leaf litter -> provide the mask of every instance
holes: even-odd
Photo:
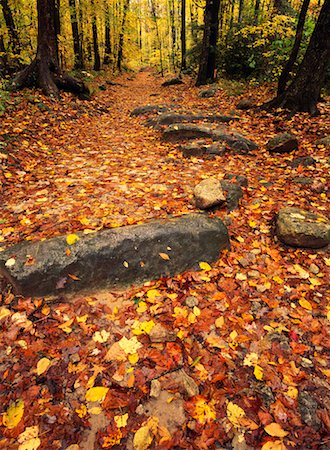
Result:
[[[272,236],[272,221],[275,213],[284,205],[294,205],[327,215],[329,211],[326,193],[329,165],[325,148],[312,144],[325,133],[326,114],[314,119],[300,113],[289,120],[281,113],[243,112],[238,127],[261,146],[250,155],[230,155],[212,160],[199,158],[183,159],[176,145],[162,143],[158,132],[143,126],[143,119],[128,117],[131,110],[149,102],[151,93],[158,93],[158,104],[177,104],[189,109],[225,113],[235,108],[238,98],[228,96],[222,88],[214,98],[200,100],[197,89],[187,77],[185,85],[164,89],[150,72],[141,72],[131,81],[124,76],[120,79],[122,86],[110,87],[87,104],[65,94],[63,103],[53,103],[39,94],[13,94],[14,105],[2,117],[1,138],[8,151],[1,154],[0,184],[2,191],[0,226],[0,247],[4,249],[23,240],[35,240],[65,234],[69,246],[77,245],[77,232],[91,233],[100,229],[140,223],[146,220],[193,212],[192,191],[197,182],[211,176],[222,179],[227,172],[247,176],[248,182],[240,208],[228,213],[224,209],[210,213],[227,220],[232,247],[213,265],[200,261],[201,272],[187,272],[172,278],[165,278],[121,292],[97,292],[68,299],[64,296],[53,299],[16,297],[2,280],[0,312],[2,338],[0,342],[1,374],[0,448],[86,450],[104,448],[124,449],[219,448],[274,449],[321,448],[329,443],[330,421],[329,322],[330,318],[329,259],[324,251],[283,248]],[[295,156],[310,154],[317,160],[316,166],[289,168],[293,155],[268,155],[264,144],[274,133],[292,130],[301,142]],[[296,185],[293,178],[302,175],[313,178],[311,185]],[[250,87],[246,91],[263,100],[269,91]],[[170,258],[170,252],[159,255],[164,259]]]

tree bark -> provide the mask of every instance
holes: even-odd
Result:
[[[77,14],[76,4],[76,0],[69,0],[70,14],[72,33],[73,39],[74,61],[74,69],[83,69],[84,64],[83,63],[82,47],[80,41],[79,29],[78,25]]]
[[[290,74],[292,70],[297,57],[301,42],[303,34],[303,30],[308,9],[310,0],[303,0],[302,8],[299,15],[294,43],[288,60],[284,66],[282,71],[280,75],[278,83],[277,96],[281,95],[285,90]]]
[[[99,49],[98,36],[97,23],[94,0],[91,0],[92,16],[92,28],[93,46],[94,60],[94,64],[93,69],[98,72],[101,68],[101,61]]]
[[[20,49],[21,47],[19,37],[14,21],[13,17],[12,12],[9,5],[8,0],[0,0],[0,2],[2,9],[4,18],[6,25],[8,31],[10,44],[13,52],[14,54],[18,54],[20,53]]]
[[[322,7],[308,46],[302,62],[295,77],[292,82],[285,91],[274,99],[262,106],[268,108],[278,108],[276,107],[286,108],[294,112],[308,112],[315,116],[319,113],[317,105],[320,95],[321,88],[324,80],[326,71],[330,61],[330,0],[325,0]]]
[[[23,70],[17,74],[12,83],[13,89],[20,89],[26,87],[40,87],[46,95],[58,98],[60,89],[72,92],[78,95],[82,98],[87,98],[90,92],[84,83],[64,73],[60,70],[57,43],[56,4],[55,0],[37,0],[38,24],[38,43],[36,56],[32,63]]]
[[[181,0],[181,71],[186,70],[187,66],[186,61],[186,0]]]
[[[105,48],[104,59],[103,61],[104,65],[109,65],[111,62],[112,49],[111,44],[110,20],[110,11],[108,1],[106,0],[105,11]]]
[[[220,0],[206,0],[206,3],[204,15],[204,27],[202,49],[200,60],[198,76],[196,83],[197,86],[209,83],[210,82],[214,82],[216,77],[215,71],[216,67],[216,52],[218,35],[219,25],[219,16]]]
[[[120,32],[119,39],[118,47],[117,66],[118,71],[121,72],[122,68],[123,54],[124,36],[125,26],[127,14],[129,8],[129,4],[130,0],[125,0],[123,11],[123,15]]]

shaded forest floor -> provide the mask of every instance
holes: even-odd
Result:
[[[116,79],[122,85],[108,86],[87,103],[65,94],[62,103],[54,103],[37,93],[29,91],[11,96],[1,120],[0,151],[0,246],[2,250],[25,239],[36,240],[62,234],[122,226],[161,217],[176,216],[195,211],[192,192],[198,181],[211,176],[221,179],[228,173],[246,176],[249,181],[239,208],[229,214],[224,208],[211,213],[227,222],[232,246],[210,269],[159,280],[122,292],[101,291],[69,299],[60,295],[54,300],[16,297],[3,282],[0,311],[2,330],[0,345],[0,449],[26,448],[84,450],[107,448],[166,449],[330,449],[329,330],[330,308],[329,276],[330,260],[327,250],[290,249],[280,245],[273,236],[272,224],[276,213],[282,206],[297,206],[329,216],[329,150],[314,143],[329,132],[329,109],[325,103],[321,104],[322,115],[314,119],[302,113],[288,119],[280,110],[275,115],[254,111],[238,112],[241,119],[234,128],[259,144],[260,148],[246,155],[231,154],[211,160],[200,158],[184,159],[176,145],[162,142],[159,131],[144,126],[145,118],[129,116],[134,107],[148,104],[171,105],[187,110],[231,115],[240,97],[253,96],[260,104],[269,94],[269,87],[250,88],[241,96],[232,95],[224,83],[213,98],[200,98],[191,80],[185,79],[185,85],[160,87],[164,80],[147,71],[132,77],[124,76]],[[268,139],[277,133],[289,131],[299,138],[299,150],[285,155],[270,155],[264,147]],[[292,168],[289,163],[296,157],[308,155],[316,159],[316,166]],[[303,177],[312,178],[311,184],[300,184]],[[162,335],[155,338],[155,329]]]

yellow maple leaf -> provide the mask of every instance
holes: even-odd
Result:
[[[260,366],[256,364],[254,367],[254,375],[257,380],[262,380],[263,378],[263,368]]]
[[[193,413],[192,414],[193,418],[195,419],[202,424],[216,420],[216,412],[213,405],[212,400],[211,402],[207,402],[203,397],[199,396],[196,401],[195,404],[195,409]]]
[[[282,428],[281,425],[275,422],[272,422],[264,427],[264,430],[271,436],[275,437],[279,437],[281,438],[287,436],[289,433]]]
[[[4,308],[4,307],[0,309],[0,320],[4,319],[6,317],[11,314],[10,310],[6,308]]]
[[[126,414],[114,416],[114,420],[118,428],[126,427],[127,425],[128,417],[128,413],[126,413]]]
[[[107,342],[108,339],[110,335],[110,333],[103,329],[103,330],[95,332],[92,338],[94,342],[104,343]]]
[[[310,302],[307,300],[303,298],[299,300],[299,302],[300,306],[304,308],[305,309],[310,310],[314,309],[313,308]]]
[[[39,360],[37,364],[37,368],[36,371],[38,376],[39,376],[45,372],[46,372],[49,367],[51,363],[51,362],[48,358],[44,357]]]
[[[19,444],[18,450],[35,450],[40,446],[41,442],[38,436],[39,431],[39,427],[37,426],[30,426],[32,427],[28,427],[18,436],[17,440],[20,445]]]
[[[136,353],[138,349],[142,347],[142,345],[138,340],[136,336],[132,337],[133,338],[128,339],[124,336],[118,343],[121,349],[127,354],[134,354]]]
[[[148,321],[140,322],[139,321],[135,321],[132,327],[132,332],[136,335],[146,334],[150,334],[150,332],[155,325],[155,322],[152,320]]]
[[[11,429],[15,428],[21,420],[23,416],[24,412],[24,402],[21,398],[16,402],[12,402],[6,411],[3,416],[3,424],[6,428]]]
[[[66,237],[66,241],[68,245],[72,245],[80,239],[78,235],[76,234],[70,234]]]
[[[250,366],[248,367],[255,366],[257,364],[258,360],[258,354],[253,352],[248,354],[247,354],[244,359],[243,364],[245,366]]]
[[[106,395],[109,390],[109,388],[101,386],[97,387],[93,387],[87,390],[85,397],[86,401],[90,402],[103,401]]]
[[[199,262],[199,266],[201,269],[207,271],[209,271],[213,268],[206,262]]]
[[[147,298],[151,300],[153,300],[157,297],[160,297],[162,294],[156,289],[151,289],[147,291]]]
[[[283,284],[284,282],[284,280],[280,277],[276,275],[276,276],[273,277],[273,281],[274,281],[279,284]]]
[[[230,401],[229,401],[227,405],[227,417],[230,422],[236,427],[240,427],[240,419],[244,417],[245,415],[245,411],[240,407],[236,404]]]
[[[68,334],[72,332],[72,330],[71,326],[74,320],[74,318],[68,320],[62,324],[61,324],[57,327],[61,329],[65,332],[68,333]]]
[[[298,390],[297,388],[293,386],[289,386],[288,388],[288,392],[287,390],[286,395],[292,398],[292,399],[296,399],[298,396]]]

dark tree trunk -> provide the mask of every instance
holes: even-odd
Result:
[[[38,38],[37,53],[33,62],[27,67],[16,75],[11,86],[15,89],[35,86],[41,88],[45,94],[57,98],[59,97],[59,89],[61,89],[72,92],[85,99],[89,95],[89,91],[84,83],[62,72],[59,67],[59,62],[57,42],[56,5],[55,0],[37,0],[38,22]]]
[[[169,16],[171,35],[171,57],[173,69],[174,71],[176,68],[176,36],[175,15],[175,11],[174,0],[169,0]]]
[[[125,26],[127,14],[129,8],[129,4],[130,0],[125,0],[123,11],[123,15],[120,32],[119,39],[118,47],[117,66],[118,71],[121,72],[122,68],[123,54],[124,36]]]
[[[318,114],[317,104],[327,68],[330,61],[330,0],[325,0],[322,7],[303,60],[293,81],[284,92],[273,100],[263,106],[269,108],[274,108],[279,107],[286,108],[294,112],[302,111],[303,112],[308,112],[314,115]]]
[[[76,1],[74,0],[69,0],[70,14],[72,33],[73,39],[74,61],[74,69],[83,69],[83,62],[82,47],[80,41],[79,30],[77,16]]]
[[[98,72],[101,68],[101,61],[99,49],[98,38],[97,22],[95,9],[95,5],[94,0],[91,0],[92,16],[92,30],[93,44],[94,62],[93,69]]]
[[[181,70],[186,70],[187,67],[186,62],[186,0],[181,0]]]
[[[239,0],[239,4],[238,19],[238,23],[242,23],[243,16],[244,0]]]
[[[112,51],[111,43],[110,22],[110,14],[109,5],[107,1],[105,11],[105,48],[104,59],[103,61],[104,65],[108,65],[111,63],[112,57],[111,59]]]
[[[12,12],[8,3],[8,0],[0,0],[0,2],[2,9],[4,18],[6,25],[8,31],[10,44],[13,52],[14,54],[18,54],[20,53],[20,49],[21,47],[19,37],[14,21],[13,17]]]
[[[311,0],[303,0],[302,8],[299,15],[294,43],[288,60],[284,66],[282,71],[280,75],[278,83],[277,96],[281,95],[285,90],[287,83],[289,79],[290,73],[292,70],[297,57],[300,46],[301,41],[303,34],[303,30],[306,17],[310,1]]]
[[[259,21],[260,4],[260,0],[256,0],[255,2],[254,13],[254,24],[257,25]]]
[[[204,15],[204,27],[202,49],[200,60],[198,76],[196,83],[197,86],[209,83],[215,81],[216,57],[216,52],[218,35],[219,25],[219,16],[220,0],[206,0],[206,3]]]

